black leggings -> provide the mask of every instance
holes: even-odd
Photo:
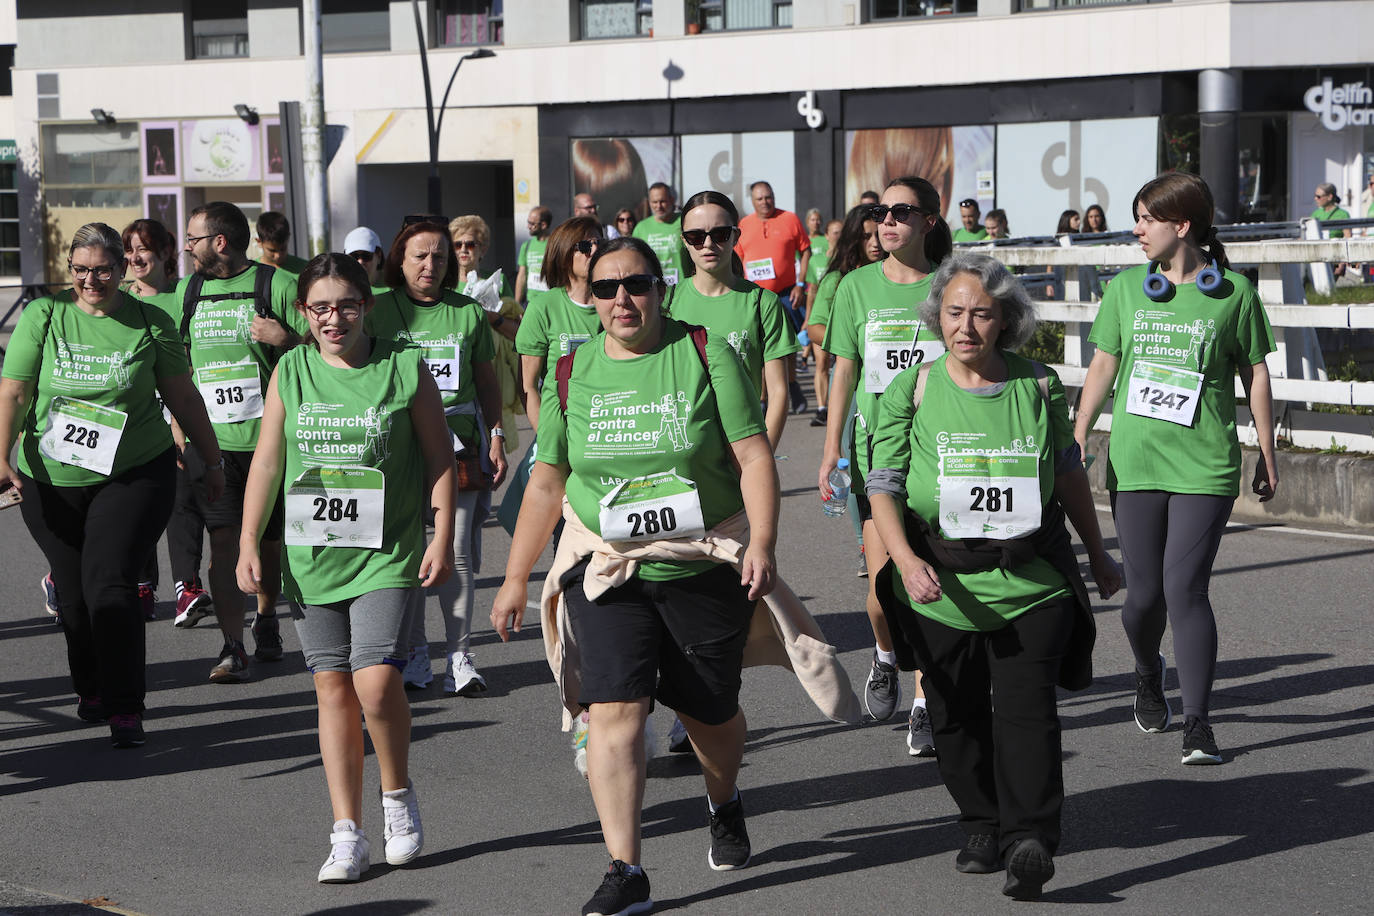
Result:
[[[176,502],[165,532],[172,575],[175,582],[198,583],[203,550],[204,525],[196,507],[189,471],[179,466],[176,470]],[[147,582],[156,590],[159,583],[158,559],[155,545],[140,577],[140,582]]]
[[[24,501],[20,504],[25,524],[47,559],[57,591],[73,684],[78,696],[100,697],[111,714],[142,713],[145,693],[145,633],[136,585],[142,569],[171,514],[175,461],[171,447],[159,456],[102,483],[83,487],[59,487],[24,477]]]
[[[1123,626],[1132,649],[1138,673],[1155,672],[1166,621],[1173,626],[1175,661],[1186,716],[1207,717],[1217,654],[1217,629],[1208,591],[1212,567],[1235,499],[1229,497],[1149,491],[1124,491],[1111,494],[1112,510],[1126,575],[1126,598],[1122,613]]]

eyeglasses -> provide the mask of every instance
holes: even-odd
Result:
[[[370,264],[374,258],[374,253],[365,251],[352,252],[350,256],[361,264]]]
[[[683,231],[682,236],[685,241],[694,248],[702,248],[708,236],[712,242],[718,245],[724,245],[728,243],[736,230],[734,226],[720,226],[707,230],[696,229]]]
[[[650,274],[636,274],[617,279],[604,279],[591,282],[590,286],[593,297],[603,300],[611,300],[616,298],[619,289],[622,285],[630,296],[641,296],[646,294],[660,282],[658,277]]]
[[[361,315],[363,306],[362,301],[352,300],[346,300],[337,305],[321,304],[306,305],[305,311],[318,320],[324,321],[332,314],[336,313],[345,320],[355,320]]]
[[[108,281],[112,279],[117,268],[112,265],[101,265],[94,267],[81,266],[73,265],[69,260],[68,264],[69,270],[78,281],[83,281],[93,274],[98,281]]]
[[[584,255],[589,256],[599,247],[600,239],[584,239],[579,241],[575,244],[574,249]]]
[[[897,222],[904,223],[910,220],[913,214],[919,214],[926,215],[927,211],[917,206],[907,204],[877,205],[871,207],[869,211],[869,217],[875,221],[881,223],[886,221],[886,217],[890,213]]]
[[[631,215],[624,215],[617,218],[617,223],[625,223],[627,222],[632,223],[636,222],[636,218]],[[1374,181],[1373,177],[1370,181]]]
[[[590,212],[597,212],[598,206],[595,202],[587,205],[578,207],[579,210]]]
[[[186,241],[188,246],[193,246],[200,241],[205,239],[212,238],[220,233],[213,233],[199,236],[187,236]]]
[[[477,242],[474,240],[457,240],[453,242],[455,249],[467,250],[470,249],[475,250],[479,247]]]
[[[409,226],[421,224],[434,223],[447,227],[450,221],[447,216],[432,214],[408,214],[403,219],[403,226]]]

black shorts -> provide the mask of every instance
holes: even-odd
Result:
[[[185,449],[183,461],[191,481],[195,510],[201,517],[207,532],[227,528],[241,529],[246,483],[254,452],[221,450],[224,463],[225,486],[221,497],[213,503],[209,502],[205,483],[206,463],[189,443]],[[261,540],[279,542],[282,538],[284,523],[284,507],[282,498],[277,494]]]
[[[578,701],[584,708],[598,702],[629,702],[646,696],[709,726],[727,723],[738,711],[743,652],[755,603],[747,598],[748,588],[739,584],[739,573],[724,563],[709,571],[684,578],[665,581],[647,581],[635,578],[602,594],[595,602],[587,600],[582,588],[585,560],[562,579],[569,617],[581,659],[581,693]]]

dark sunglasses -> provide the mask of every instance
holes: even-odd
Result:
[[[696,229],[683,231],[682,236],[685,241],[694,248],[699,248],[703,246],[707,237],[717,245],[726,245],[735,233],[735,227],[729,226],[722,226],[706,230]]]
[[[473,240],[458,240],[453,243],[455,248],[465,250],[469,249],[476,250],[478,247],[478,243]]]
[[[923,215],[927,212],[919,207],[907,204],[897,204],[895,205],[875,205],[869,208],[869,217],[876,222],[885,222],[887,215],[891,214],[897,222],[904,223],[909,221],[914,213]]]
[[[977,201],[973,199],[964,199],[958,204],[962,208],[970,208],[977,209],[979,205]]]
[[[649,274],[636,274],[617,279],[606,279],[594,281],[590,283],[591,292],[595,298],[603,300],[611,300],[617,297],[619,289],[622,285],[630,296],[640,296],[645,295],[660,282],[656,276]]]
[[[408,214],[403,219],[403,226],[432,223],[439,224],[446,228],[450,221],[447,216],[432,214]]]
[[[370,264],[374,258],[374,253],[365,251],[352,252],[351,257],[362,264]]]
[[[600,240],[596,239],[585,239],[578,241],[573,248],[584,255],[589,256],[599,247]]]

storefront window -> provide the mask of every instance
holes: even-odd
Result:
[[[455,46],[499,44],[503,43],[504,26],[503,19],[503,0],[435,0],[436,24],[435,36],[437,46]]]
[[[1165,115],[1160,117],[1160,147],[1159,160],[1161,169],[1166,171],[1173,170],[1197,173],[1200,168],[1199,135],[1199,119],[1197,115],[1187,114],[1185,115]]]
[[[1287,114],[1269,115],[1242,114],[1237,117],[1237,146],[1239,165],[1238,222],[1264,222],[1285,220],[1288,195],[1288,118]]]
[[[85,223],[100,221],[120,229],[142,214],[140,187],[140,148],[137,124],[128,122],[113,125],[81,124],[44,125],[40,132],[40,161],[45,224],[46,272],[49,281],[58,281],[64,277],[67,248],[73,233]]]
[[[902,18],[912,18],[945,15],[977,13],[977,0],[868,0],[868,20],[874,22]]]

